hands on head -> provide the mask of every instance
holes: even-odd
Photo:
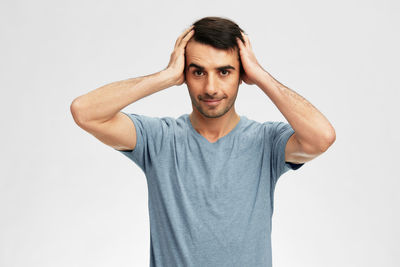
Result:
[[[185,51],[186,45],[193,35],[194,33],[193,25],[188,28],[177,38],[174,49],[170,57],[170,60],[166,70],[170,72],[175,82],[175,85],[180,85],[184,83],[185,79],[184,73],[185,63]]]
[[[188,28],[177,38],[174,49],[170,57],[170,61],[166,69],[170,74],[173,79],[175,85],[182,85],[185,81],[185,76],[184,72],[185,66],[185,49],[187,44],[194,34],[195,30],[193,29],[194,25],[193,25]],[[250,84],[255,84],[258,77],[264,73],[265,71],[258,62],[252,49],[250,41],[247,35],[242,32],[242,36],[245,41],[244,43],[237,37],[237,43],[242,64],[244,71],[241,78],[245,83]]]
[[[244,40],[244,44],[239,38],[236,38],[242,65],[244,70],[244,72],[241,77],[244,82],[250,85],[252,84],[256,84],[259,77],[262,76],[265,71],[258,62],[254,53],[248,36],[242,32],[241,33]]]

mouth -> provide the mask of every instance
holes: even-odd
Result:
[[[221,99],[202,99],[202,101],[209,102],[219,101],[223,99],[224,98],[219,98]]]
[[[203,101],[208,105],[213,106],[217,105],[223,100],[221,99],[215,99],[209,100],[211,99],[207,99],[205,100],[201,100]]]
[[[202,101],[209,102],[214,102],[222,100],[220,99],[213,99],[211,100],[204,100]]]

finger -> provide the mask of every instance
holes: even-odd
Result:
[[[244,34],[242,31],[242,36],[245,41],[245,46],[249,47],[250,48],[251,48],[251,44],[247,34]]]
[[[240,50],[244,49],[244,45],[241,39],[237,37],[236,36],[237,43]]]
[[[252,46],[249,38],[246,34],[246,40],[248,44],[248,45],[252,50]]]
[[[181,41],[187,34],[189,32],[193,29],[194,25],[191,26],[184,31],[177,39],[175,45],[176,48],[181,42]]]
[[[188,41],[191,37],[192,35],[193,37],[194,29],[194,25],[193,25],[187,29],[182,36],[180,43],[181,44],[183,43],[181,42]]]
[[[193,29],[187,34],[186,35],[181,42],[180,45],[181,46],[185,47],[187,43],[191,38],[194,34],[195,30],[194,32],[194,29]]]
[[[175,47],[177,47],[179,44],[181,40],[186,33],[186,31],[189,29],[185,29],[179,36],[176,41],[175,43]]]

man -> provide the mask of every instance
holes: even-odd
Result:
[[[271,221],[273,210],[273,193],[278,178],[288,170],[295,170],[327,150],[336,138],[334,129],[325,117],[305,99],[277,81],[259,65],[252,50],[250,41],[237,24],[225,18],[207,17],[196,22],[178,37],[168,65],[163,71],[147,76],[124,80],[106,85],[77,98],[71,105],[71,111],[77,124],[104,143],[119,151],[136,163],[145,173],[148,186],[151,242],[150,253],[150,266],[197,266],[206,267],[241,266],[256,267],[272,265],[271,244]],[[176,119],[169,117],[157,118],[133,113],[129,114],[119,111],[128,105],[144,97],[169,87],[186,83],[193,107],[192,113],[183,115]],[[234,105],[239,86],[243,82],[256,85],[270,98],[289,122],[257,122],[236,113]]]

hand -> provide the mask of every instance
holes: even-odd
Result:
[[[171,75],[174,81],[174,85],[182,85],[185,81],[184,69],[185,67],[185,51],[186,45],[194,33],[193,25],[186,29],[177,39],[175,45],[174,50],[171,54],[169,64],[165,70]]]
[[[247,35],[242,32],[242,36],[245,41],[244,45],[243,43],[239,38],[235,38],[237,39],[237,43],[240,51],[239,53],[240,55],[241,61],[244,71],[241,78],[247,84],[252,85],[250,84],[255,84],[257,80],[260,75],[265,72],[264,70],[258,62],[252,49],[252,47],[249,39]]]

